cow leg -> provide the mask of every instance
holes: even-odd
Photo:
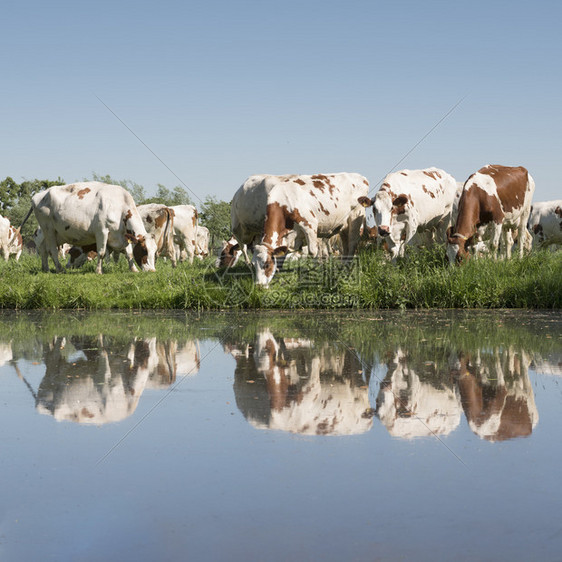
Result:
[[[131,243],[128,243],[125,248],[125,253],[129,264],[129,268],[131,272],[138,272],[138,270],[135,264],[132,245]]]
[[[492,230],[492,235],[490,244],[491,254],[493,259],[496,260],[498,255],[498,249],[502,232],[502,225],[493,224]]]
[[[59,274],[63,269],[58,258],[58,248],[54,240],[54,236],[47,236],[45,233],[45,238],[44,243],[46,250],[45,260],[43,263],[43,271],[48,271],[48,254],[50,254],[55,264],[56,270]]]
[[[347,233],[341,233],[341,237],[343,253],[343,256],[352,256],[355,254],[360,238],[361,229],[364,222],[364,211],[362,208],[359,212],[349,217],[348,222]]]
[[[2,247],[2,254],[5,261],[8,261],[9,257],[9,250],[8,246],[4,246],[6,247]]]
[[[103,262],[107,251],[108,233],[104,231],[96,233],[96,244],[98,256],[98,260],[96,269],[96,273],[101,274],[103,273]]]

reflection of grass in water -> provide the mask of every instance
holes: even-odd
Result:
[[[33,309],[162,309],[279,308],[400,308],[562,308],[562,252],[537,251],[521,260],[516,258],[509,261],[473,260],[461,267],[451,267],[445,263],[443,249],[430,251],[411,252],[396,265],[389,263],[381,252],[363,251],[357,259],[361,269],[348,268],[338,260],[322,263],[299,262],[287,266],[276,277],[268,290],[254,286],[246,264],[240,264],[226,275],[224,271],[215,272],[212,257],[203,262],[196,260],[193,265],[182,263],[174,270],[169,262],[158,261],[156,273],[130,273],[123,258],[117,265],[111,262],[105,266],[106,275],[97,276],[93,262],[78,270],[56,275],[40,273],[39,258],[24,254],[19,262],[0,263],[0,305],[4,308]]]
[[[216,339],[225,344],[250,343],[260,331],[269,330],[277,338],[307,338],[319,344],[327,343],[335,347],[352,347],[367,361],[383,361],[392,352],[400,347],[410,355],[426,357],[426,361],[443,362],[451,352],[502,349],[511,347],[531,353],[547,354],[561,351],[562,321],[558,313],[513,311],[379,311],[375,312],[351,311],[307,313],[275,312],[228,312],[208,313],[155,311],[95,313],[75,312],[5,312],[0,315],[0,342],[12,341],[14,346],[27,341],[30,346],[36,341],[48,342],[56,336],[96,336],[100,334],[118,341],[130,341],[136,338],[156,337],[160,340]]]

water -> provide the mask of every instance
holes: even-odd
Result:
[[[561,559],[562,553],[560,466],[562,459],[559,435],[562,422],[562,315],[558,312],[416,312],[211,314],[125,313],[3,313],[0,318],[1,457],[0,560],[386,560]]]

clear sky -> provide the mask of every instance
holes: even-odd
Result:
[[[65,179],[66,183],[90,177],[93,172],[136,181],[151,195],[159,182],[170,188],[183,182],[199,199],[211,194],[228,201],[247,176],[256,173],[306,173],[352,171],[366,175],[373,187],[460,101],[458,106],[397,168],[442,167],[461,182],[484,164],[525,165],[536,179],[535,201],[562,198],[559,164],[562,150],[561,2],[477,1],[464,2],[287,0],[283,2],[235,0],[169,1],[14,1],[4,2],[1,11],[0,56],[3,80],[0,90],[0,177]],[[99,98],[150,148],[151,152],[103,105]]]

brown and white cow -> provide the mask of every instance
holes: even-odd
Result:
[[[388,174],[374,198],[363,197],[358,200],[365,207],[373,206],[373,212],[379,235],[387,244],[390,255],[393,260],[403,255],[405,245],[411,243],[416,235],[425,237],[427,244],[435,238],[444,243],[446,239],[446,232],[457,188],[457,184],[454,178],[443,170],[434,167],[420,170],[403,170]]]
[[[233,236],[227,241],[223,240],[215,265],[219,268],[224,267],[234,267],[242,254],[242,251],[236,238]]]
[[[63,270],[58,258],[58,247],[65,243],[81,246],[85,246],[95,243],[98,256],[97,273],[102,273],[102,264],[108,246],[115,250],[126,252],[131,271],[136,271],[135,262],[145,271],[154,271],[156,245],[147,233],[132,197],[129,192],[120,186],[106,184],[99,182],[80,182],[72,184],[52,187],[36,194],[32,198],[32,207],[44,237],[44,242],[38,249],[41,255],[43,271],[48,271],[48,257],[50,253],[58,272]]]
[[[146,229],[148,236],[152,238],[156,245],[156,256],[166,256],[170,258],[173,267],[176,267],[176,254],[174,246],[174,231],[175,213],[173,209],[162,204],[153,203],[151,204],[139,205],[137,208]]]
[[[537,248],[543,248],[554,244],[558,245],[562,245],[562,200],[549,201],[533,203],[528,222],[528,228],[533,239],[533,245]]]
[[[174,236],[173,236],[176,254],[176,259],[180,261],[184,261],[188,258],[190,263],[193,263],[194,256],[196,252],[196,247],[198,223],[198,213],[196,208],[191,205],[178,205],[170,207],[175,212],[174,221]]]
[[[238,408],[253,427],[309,435],[351,435],[365,433],[372,427],[372,410],[369,403],[368,388],[362,375],[362,365],[356,354],[351,349],[334,347],[328,343],[315,345],[311,340],[300,338],[284,338],[275,336],[267,327],[258,331],[248,344],[225,345],[225,350],[232,354],[236,361],[234,380],[234,391]]]
[[[495,259],[503,231],[503,251],[506,257],[510,259],[514,236],[511,231],[516,231],[518,240],[523,241],[519,246],[519,255],[523,255],[528,235],[526,227],[531,207],[531,202],[535,187],[534,181],[528,172],[524,167],[509,167],[498,165],[487,165],[468,178],[464,185],[459,204],[458,216],[455,225],[448,231],[448,240],[447,255],[451,263],[463,261],[468,255],[468,248],[476,235],[490,238],[490,253]]]
[[[524,351],[509,347],[505,349],[482,350],[476,354],[460,353],[456,364],[451,374],[456,378],[462,406],[471,430],[481,438],[490,441],[501,441],[514,438],[529,436],[537,424],[539,418],[531,382],[528,375],[530,360]]]
[[[254,246],[252,262],[255,268],[257,284],[267,287],[271,281],[277,268],[275,257],[307,245],[309,254],[315,258],[318,254],[318,238],[329,238],[339,233],[341,237],[344,256],[352,256],[355,252],[360,236],[360,230],[364,220],[364,211],[357,198],[367,194],[369,185],[366,177],[353,173],[333,174],[266,176],[251,176],[239,189],[232,202],[233,213],[239,211],[241,201],[247,201],[249,206],[245,211],[245,216],[252,216],[254,222],[242,224],[233,222],[232,227],[233,234],[241,244],[248,244],[258,233],[263,232],[260,242]],[[295,234],[294,248],[287,248],[285,239],[291,233]]]
[[[11,225],[9,219],[4,217],[0,216],[0,251],[6,262],[11,254],[15,254],[16,258],[14,258],[18,261],[23,249],[23,240],[19,228],[17,229]]]
[[[17,262],[20,257],[23,250],[23,239],[20,232],[20,229],[10,225],[9,238],[9,254],[15,254],[15,258]]]

